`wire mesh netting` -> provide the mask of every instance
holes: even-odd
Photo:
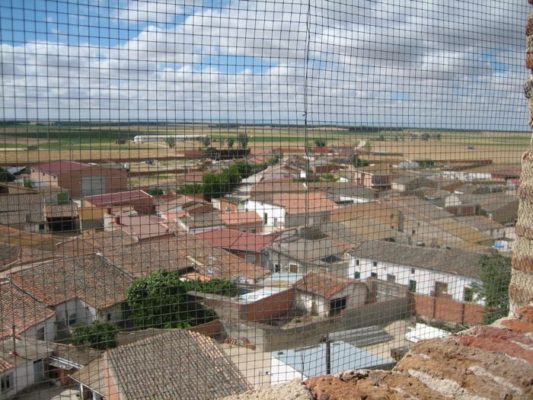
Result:
[[[298,380],[355,369],[390,369],[417,342],[491,322],[509,313],[508,291],[519,199],[520,157],[529,144],[527,108],[523,97],[526,1],[337,0],[111,1],[0,0],[0,398],[41,399],[215,399]]]

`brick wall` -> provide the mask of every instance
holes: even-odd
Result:
[[[443,321],[466,325],[475,325],[483,323],[483,313],[484,307],[480,305],[476,304],[459,302],[446,297],[435,297],[416,294],[412,294],[413,305],[415,314],[422,317]]]

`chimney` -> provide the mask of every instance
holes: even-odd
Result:
[[[16,326],[14,323],[12,326],[12,332],[13,350],[11,351],[11,355],[14,357],[17,357],[18,355],[16,348]]]
[[[114,221],[114,222],[116,225],[120,225],[121,223],[121,217],[119,216],[115,216]]]

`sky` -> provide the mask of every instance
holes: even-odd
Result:
[[[307,112],[308,123],[493,130],[527,130],[527,112],[521,86],[528,76],[524,66],[525,38],[524,29],[529,7],[524,0],[274,0],[253,1],[221,0],[82,0],[78,1],[0,0],[0,118],[25,120],[160,121],[263,123],[302,123]]]

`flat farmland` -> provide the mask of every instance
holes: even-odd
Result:
[[[148,159],[162,159],[183,158],[185,150],[203,148],[199,142],[177,142],[175,148],[170,148],[164,143],[132,143],[133,136],[145,134],[173,135],[188,134],[202,134],[210,137],[212,147],[227,148],[227,138],[234,139],[234,148],[239,146],[237,139],[240,134],[247,133],[249,141],[249,146],[254,153],[263,153],[279,147],[299,153],[305,149],[305,145],[314,146],[315,139],[324,139],[328,146],[345,146],[354,147],[363,142],[372,153],[382,153],[363,157],[375,161],[395,162],[406,159],[465,160],[492,159],[495,164],[516,163],[529,145],[530,135],[526,132],[452,132],[415,130],[393,131],[353,132],[346,128],[326,127],[311,127],[307,129],[307,142],[304,128],[296,126],[282,127],[256,126],[211,126],[203,124],[135,125],[41,125],[19,124],[0,127],[0,164],[23,164],[65,159],[99,162],[108,160],[121,161],[140,161]],[[429,135],[429,140],[421,140],[423,134]]]

